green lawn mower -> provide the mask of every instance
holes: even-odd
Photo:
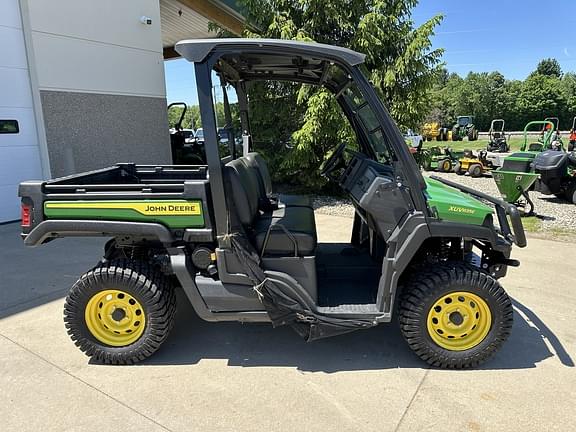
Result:
[[[447,147],[443,148],[437,146],[433,147],[427,148],[421,151],[418,160],[419,163],[425,171],[451,172],[458,162],[459,158],[463,156],[464,152],[456,152]]]
[[[524,129],[524,141],[520,152],[516,152],[505,158],[502,167],[492,172],[493,177],[504,200],[521,208],[529,209],[524,211],[524,216],[534,215],[534,205],[527,192],[531,189],[538,178],[539,174],[534,172],[533,163],[536,156],[543,151],[548,150],[557,151],[562,149],[554,146],[552,139],[556,136],[555,131],[555,124],[549,120],[542,121],[533,121],[528,123]],[[535,125],[541,125],[543,133],[537,142],[529,143],[528,134],[529,129]]]
[[[560,149],[564,150],[564,146],[561,137],[559,123],[559,117],[547,117],[543,121],[548,121],[553,123],[554,127],[554,132],[551,138],[551,148],[556,150]],[[544,135],[546,126],[544,126],[541,132],[542,136]]]
[[[472,116],[458,116],[456,124],[452,127],[452,141],[462,141],[466,136],[469,141],[476,141],[478,138],[478,131],[474,124],[473,125],[474,117]]]

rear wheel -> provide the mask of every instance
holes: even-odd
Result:
[[[467,131],[467,136],[469,141],[474,141],[476,138],[475,133],[476,131],[474,127],[470,127]]]
[[[460,139],[459,133],[459,129],[456,127],[455,126],[452,130],[452,141],[459,141]]]
[[[116,260],[95,268],[84,274],[72,287],[66,299],[64,310],[64,321],[69,334],[77,346],[88,356],[102,363],[117,364],[131,364],[145,359],[157,351],[168,335],[173,326],[176,307],[174,291],[166,276],[144,263],[125,260]]]
[[[481,176],[482,174],[482,167],[478,164],[473,164],[469,166],[468,171],[469,175],[472,177],[476,178]]]
[[[444,159],[438,163],[438,171],[443,172],[450,172],[452,169],[452,162],[448,159]]]
[[[447,263],[416,272],[404,286],[400,303],[399,321],[402,333],[411,349],[424,360],[432,365],[444,368],[465,368],[477,366],[490,358],[502,345],[509,335],[512,327],[513,317],[512,305],[508,296],[498,282],[488,274],[464,263]]]

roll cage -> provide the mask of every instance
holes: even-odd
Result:
[[[388,161],[394,170],[394,175],[397,182],[408,189],[415,209],[427,214],[426,202],[422,192],[426,186],[423,178],[413,158],[406,147],[403,136],[392,120],[376,93],[360,69],[365,57],[364,55],[345,48],[321,44],[295,41],[263,39],[216,39],[180,41],[175,50],[194,65],[202,125],[205,136],[206,159],[210,175],[212,200],[214,205],[214,223],[218,238],[222,239],[228,232],[228,225],[222,173],[222,162],[218,149],[218,141],[212,92],[212,71],[216,71],[223,83],[232,85],[237,93],[241,124],[244,154],[250,151],[251,139],[248,111],[247,87],[251,81],[285,81],[323,86],[333,93],[356,134],[361,151],[373,160],[378,159],[374,146],[370,144],[370,134],[379,129],[382,142],[388,152]],[[368,107],[374,123],[369,127],[359,117],[359,110]],[[356,89],[363,99],[357,104],[350,103],[353,98],[344,96],[352,88]],[[233,159],[235,150],[231,149]]]

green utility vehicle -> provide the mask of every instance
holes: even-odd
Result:
[[[175,291],[181,289],[199,317],[208,321],[269,322],[274,326],[288,325],[308,341],[387,323],[397,316],[407,344],[425,361],[438,367],[461,368],[477,366],[497,351],[511,333],[513,314],[511,301],[497,280],[519,262],[509,257],[514,243],[523,248],[527,244],[517,208],[500,200],[443,179],[423,178],[400,132],[361,70],[365,56],[345,48],[296,41],[257,39],[188,40],[176,44],[176,51],[194,64],[207,162],[202,165],[168,166],[123,164],[49,181],[31,181],[20,184],[24,244],[34,246],[66,236],[109,236],[102,259],[73,285],[65,301],[64,318],[68,332],[77,346],[96,361],[113,364],[137,363],[154,353],[165,341],[173,325],[176,307]],[[355,207],[351,241],[345,244],[318,242],[314,211],[307,196],[274,195],[266,162],[252,147],[246,87],[257,80],[277,80],[325,87],[333,94],[356,135],[353,143],[338,143],[320,173],[343,189]],[[236,92],[242,135],[242,155],[233,144],[228,152],[219,152],[212,88],[213,70],[227,85],[222,90]]]
[[[466,136],[469,141],[476,141],[478,138],[478,131],[474,123],[474,116],[458,116],[457,120],[452,129],[452,141],[462,141]]]

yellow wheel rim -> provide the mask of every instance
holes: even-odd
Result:
[[[85,321],[88,329],[93,336],[99,341],[107,345],[118,347],[130,345],[138,340],[144,331],[146,323],[144,309],[134,297],[124,291],[118,290],[106,290],[96,293],[88,302],[85,309]]]
[[[464,292],[454,292],[443,296],[435,302],[428,313],[427,326],[430,337],[438,346],[451,351],[461,351],[473,348],[483,341],[490,330],[492,319],[490,310],[486,301],[475,294]]]

